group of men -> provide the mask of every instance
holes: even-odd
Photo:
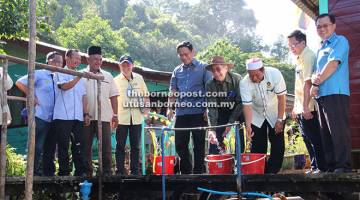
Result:
[[[195,52],[192,45],[188,42],[183,42],[177,46],[177,52],[182,63],[174,69],[170,84],[170,92],[191,93],[221,92],[226,93],[226,97],[221,97],[208,95],[196,98],[187,96],[177,98],[177,102],[186,102],[193,106],[179,107],[169,106],[167,114],[170,119],[175,112],[175,128],[192,128],[230,124],[236,121],[245,123],[246,136],[251,142],[250,152],[255,153],[268,153],[268,140],[271,146],[270,154],[265,167],[265,173],[278,173],[282,165],[285,147],[284,136],[284,126],[287,88],[283,77],[278,69],[271,67],[265,67],[260,58],[251,58],[246,61],[247,75],[243,78],[239,75],[230,71],[234,64],[226,62],[222,56],[214,56],[209,64],[204,64],[194,58]],[[335,16],[328,14],[321,14],[316,20],[317,31],[322,41],[316,56],[306,45],[306,35],[297,29],[288,36],[289,49],[297,58],[295,84],[295,100],[292,116],[298,123],[311,159],[311,169],[306,173],[332,172],[339,173],[351,171],[351,158],[349,122],[349,70],[348,61],[349,45],[346,37],[335,34]],[[189,147],[190,131],[175,131],[175,141],[176,149],[181,161],[180,169],[181,173],[204,173],[205,138],[206,132],[202,129],[191,132],[194,145],[194,163],[192,167]],[[209,154],[217,154],[222,147],[223,138],[229,132],[230,127],[213,129],[208,130]],[[200,102],[215,103],[217,106],[193,107]],[[233,102],[232,106],[222,107],[224,102]],[[168,105],[173,105],[175,98],[171,97]],[[241,147],[243,152],[244,146],[242,142]],[[240,133],[243,138],[243,132]]]
[[[270,155],[265,168],[265,173],[278,173],[281,169],[284,153],[284,126],[287,88],[284,79],[280,71],[273,67],[265,67],[260,58],[251,58],[246,61],[247,75],[243,78],[238,74],[231,71],[233,64],[228,62],[221,56],[214,56],[208,65],[194,58],[195,51],[191,42],[182,42],[175,48],[182,64],[176,67],[171,75],[167,114],[169,119],[175,119],[175,128],[215,127],[207,131],[200,129],[175,131],[175,144],[177,153],[180,158],[180,173],[185,174],[200,174],[205,172],[204,162],[206,136],[210,144],[209,154],[220,154],[223,147],[223,140],[232,127],[214,128],[218,125],[232,124],[237,121],[245,123],[245,129],[241,131],[241,151],[244,150],[244,130],[251,145],[251,153],[268,153],[268,140],[271,146]],[[102,61],[101,47],[89,46],[87,53],[88,66],[81,72],[105,76],[101,83],[101,105],[97,105],[97,85],[96,80],[77,77],[72,75],[44,70],[35,70],[35,110],[36,138],[34,171],[35,175],[53,176],[55,172],[54,160],[57,147],[59,166],[58,175],[70,175],[72,167],[69,157],[69,147],[71,142],[72,161],[75,167],[75,176],[93,175],[91,151],[94,137],[97,136],[97,121],[101,119],[103,144],[103,168],[106,175],[112,174],[111,129],[116,129],[116,174],[124,174],[125,148],[127,136],[130,142],[130,173],[135,175],[139,173],[139,159],[141,128],[143,118],[148,112],[148,107],[126,107],[124,103],[133,101],[146,103],[150,101],[146,95],[148,91],[142,76],[133,72],[134,62],[130,56],[122,55],[119,60],[120,74],[114,78],[110,73],[101,69]],[[349,74],[348,59],[349,45],[346,38],[335,33],[335,17],[330,14],[321,14],[316,20],[317,31],[322,41],[316,56],[307,46],[305,34],[297,30],[288,36],[289,49],[297,58],[294,108],[292,114],[293,119],[297,120],[311,159],[311,169],[308,173],[331,172],[347,172],[351,171],[350,160],[350,133],[348,123],[349,101]],[[65,69],[76,70],[81,63],[81,56],[78,50],[70,49],[65,54]],[[51,52],[46,57],[47,64],[58,67],[64,67],[62,54]],[[27,95],[28,92],[28,77],[24,76],[16,82],[16,86]],[[194,163],[192,160],[189,145],[191,135],[193,140]],[[11,89],[12,81],[8,75],[5,89]],[[98,106],[102,108],[101,117],[97,114]],[[193,95],[178,96],[174,93],[195,94]],[[130,96],[135,92],[144,96]],[[224,96],[210,95],[223,92]]]
[[[54,157],[57,148],[59,167],[58,175],[63,176],[70,175],[73,162],[75,169],[74,176],[93,176],[92,151],[92,146],[94,138],[98,133],[97,121],[101,119],[103,144],[102,154],[103,158],[103,171],[105,175],[113,175],[112,166],[111,129],[116,129],[116,156],[117,174],[124,174],[125,146],[127,135],[130,134],[131,152],[131,174],[138,175],[139,145],[143,112],[138,108],[133,108],[129,113],[128,108],[123,108],[123,102],[132,98],[126,94],[130,90],[146,93],[147,89],[143,78],[138,74],[132,72],[134,65],[132,58],[126,55],[120,56],[119,67],[121,74],[114,78],[110,73],[101,69],[102,61],[102,51],[100,46],[89,46],[87,53],[88,66],[80,71],[86,73],[100,75],[104,77],[101,83],[101,104],[97,104],[97,81],[67,74],[43,70],[36,70],[34,75],[35,81],[35,125],[36,123],[34,175],[54,176],[55,172]],[[81,56],[79,50],[71,49],[65,53],[65,69],[76,70],[81,63]],[[63,68],[63,56],[57,52],[50,52],[46,58],[46,64]],[[27,95],[28,92],[28,77],[24,76],[16,82],[16,86]],[[69,151],[70,142],[71,146],[72,162],[70,162]],[[98,106],[101,106],[101,116],[98,115]]]

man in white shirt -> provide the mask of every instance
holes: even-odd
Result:
[[[112,175],[111,165],[112,167],[111,142],[111,128],[116,128],[118,124],[118,102],[117,97],[119,94],[117,87],[111,74],[101,69],[102,61],[102,54],[101,47],[97,46],[90,46],[88,49],[88,57],[87,59],[89,66],[83,71],[104,76],[104,80],[101,83],[101,111],[102,131],[103,148],[102,152],[103,160],[103,167],[104,175]],[[92,145],[94,136],[98,134],[98,128],[97,124],[99,119],[98,114],[97,91],[97,81],[92,79],[86,79],[86,89],[89,114],[91,117],[90,125],[84,127],[84,155],[88,170],[91,177],[93,171],[92,164]]]
[[[284,79],[281,73],[278,69],[271,67],[264,67],[261,58],[251,58],[246,61],[246,65],[248,73],[240,83],[240,90],[244,111],[246,129],[247,137],[252,141],[251,150],[252,153],[267,153],[267,144],[269,139],[271,145],[270,158],[269,158],[265,168],[265,173],[278,173],[281,168],[285,149],[283,130],[284,130],[284,124],[286,100],[286,87]]]
[[[84,158],[83,144],[84,140],[83,129],[83,125],[88,126],[90,122],[90,116],[88,112],[86,92],[86,85],[85,80],[79,77],[67,74],[55,73],[54,77],[54,81],[57,86],[55,98],[54,114],[53,119],[57,138],[59,165],[59,176],[66,176],[70,175],[69,156],[68,152],[71,134],[72,133],[74,138],[72,141],[75,145],[72,151],[73,155],[72,155],[75,166],[75,176],[85,176],[87,171]],[[81,63],[81,56],[77,50],[71,49],[66,52],[66,64],[65,68],[68,69],[75,70],[77,66]]]

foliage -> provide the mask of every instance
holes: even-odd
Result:
[[[15,38],[26,37],[28,33],[28,20],[29,10],[28,1],[20,0],[0,0],[0,30],[1,30],[0,34],[0,38]],[[47,5],[46,0],[38,0],[36,9],[37,19],[36,23],[37,29],[38,34],[46,36],[50,31],[50,26],[48,25],[46,15],[48,14],[46,9]]]
[[[74,27],[70,27],[68,28],[64,27],[60,27],[55,33],[58,42],[62,45],[69,48],[75,48],[79,49],[85,53],[89,45],[99,45],[103,48],[104,56],[110,58],[116,59],[120,54],[125,53],[125,49],[127,45],[125,41],[118,32],[112,30],[110,26],[108,21],[103,19],[98,16],[95,16],[91,18],[86,18],[76,23]]]
[[[24,159],[21,155],[15,153],[15,149],[13,148],[9,145],[7,145],[6,152],[7,161],[6,162],[6,176],[23,176],[25,175],[26,163]]]
[[[300,132],[299,131],[299,126],[296,122],[292,120],[288,120],[288,121],[286,124],[284,132],[285,136],[285,153],[286,155],[303,154],[307,154],[307,150],[304,142]]]

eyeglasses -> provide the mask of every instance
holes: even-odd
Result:
[[[297,42],[299,43],[291,44],[287,45],[289,46],[289,48],[293,49],[294,48],[299,44],[302,42]]]
[[[328,24],[318,25],[317,26],[318,31],[319,30],[323,28],[326,29],[330,26],[334,24],[332,23],[326,23]]]

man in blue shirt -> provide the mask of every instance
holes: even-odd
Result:
[[[40,168],[40,164],[41,156],[45,140],[50,131],[52,123],[53,114],[55,99],[55,92],[54,88],[53,75],[51,71],[43,69],[44,70],[35,70],[35,85],[34,89],[35,95],[35,110],[36,136],[34,166],[34,175],[36,176],[41,175]],[[63,63],[62,55],[55,51],[47,54],[46,63],[58,67],[62,67]],[[28,93],[28,75],[22,77],[16,82],[16,86],[23,92],[27,95]]]
[[[212,78],[211,73],[204,68],[208,65],[199,61],[194,58],[195,52],[191,43],[184,41],[177,45],[177,52],[182,64],[176,67],[173,72],[170,82],[170,91],[171,95],[169,99],[169,107],[167,113],[168,118],[172,119],[175,107],[176,107],[175,113],[176,119],[175,124],[175,128],[180,128],[203,127],[207,125],[205,108],[201,104],[205,102],[205,97],[199,94],[205,94],[205,83]],[[205,130],[192,130],[192,135],[194,146],[194,168],[192,167],[190,153],[188,147],[190,136],[190,131],[175,131],[175,142],[176,150],[181,160],[180,169],[182,174],[200,174],[204,172],[205,138]],[[176,106],[173,106],[176,98]]]
[[[331,14],[321,14],[316,19],[317,31],[322,40],[320,48],[317,53],[317,58],[315,70],[315,74],[312,79],[312,83],[311,94],[317,98],[318,110],[321,132],[328,171],[339,173],[351,171],[351,136],[349,128],[349,97],[350,93],[349,84],[349,68],[348,64],[349,44],[347,39],[344,36],[335,34],[336,25],[335,20],[335,16]]]

